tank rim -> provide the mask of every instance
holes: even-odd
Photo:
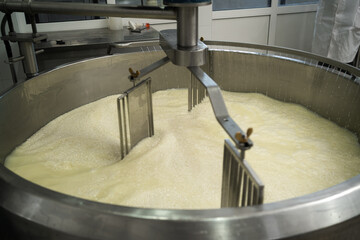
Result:
[[[58,202],[62,205],[102,213],[116,217],[126,217],[140,219],[155,220],[165,222],[202,222],[211,225],[215,224],[220,221],[235,223],[244,220],[250,224],[254,222],[259,223],[249,230],[253,232],[259,231],[257,236],[264,236],[260,228],[266,232],[266,237],[275,238],[280,238],[303,234],[330,227],[360,215],[360,176],[360,174],[344,182],[323,190],[298,197],[253,207],[218,209],[210,209],[192,210],[143,208],[122,206],[103,203],[79,198],[53,191],[26,180],[11,171],[1,164],[0,171],[0,187],[6,187],[4,193],[15,194],[15,190],[21,190],[25,194],[35,194],[36,197],[45,201],[53,201]],[[24,216],[23,209],[15,209],[18,205],[8,202],[0,194],[0,199],[1,205],[8,210],[12,212],[16,212],[20,215]],[[67,67],[83,62],[95,60],[100,58],[93,58],[74,63],[66,64],[40,74],[39,76]],[[298,219],[296,222],[305,224],[300,226],[289,222],[289,215],[296,216],[303,215],[305,212],[309,214],[305,219]],[[360,74],[360,70],[355,68],[349,68],[353,73]],[[269,229],[273,225],[288,229]],[[15,88],[13,88],[0,96],[0,100],[9,92]],[[246,47],[246,44],[236,44],[232,44],[241,47]],[[210,42],[214,45],[223,43],[225,42]],[[295,50],[291,50],[292,53],[303,52]],[[101,58],[110,58],[116,55],[111,56],[99,57]],[[38,224],[46,224],[39,220]],[[18,87],[26,82],[14,86]],[[337,66],[342,66],[341,62]],[[331,64],[333,60],[329,59]]]

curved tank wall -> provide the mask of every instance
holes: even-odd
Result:
[[[360,200],[360,175],[354,178],[328,189],[298,198],[258,206],[234,209],[198,210],[180,210],[146,209],[117,206],[84,200],[48,190],[25,180],[0,165],[0,228],[4,235],[10,239],[116,239],[193,239],[238,239],[242,237],[247,239],[282,238],[291,237],[295,239],[335,239],[360,236]],[[131,86],[127,78],[129,65],[134,69],[140,69],[163,57],[164,53],[155,51],[153,52],[118,55],[88,60],[62,67],[40,75],[16,87],[0,97],[0,154],[1,162],[17,146],[52,119],[75,108],[106,96],[123,92]],[[308,63],[304,61],[262,54],[236,51],[215,50],[210,52],[208,64],[204,68],[224,90],[247,92],[260,92],[279,100],[299,103],[360,135],[360,86],[357,78],[335,70]],[[175,66],[170,63],[152,73],[154,91],[171,88],[187,88],[191,73],[185,68]]]

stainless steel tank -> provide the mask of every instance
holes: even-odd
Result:
[[[129,65],[137,70],[165,56],[161,51],[146,52],[116,55],[88,60],[60,67],[40,75],[15,87],[0,97],[0,205],[0,239],[170,239],[272,239],[281,238],[304,239],[360,239],[360,175],[327,189],[297,198],[253,207],[204,210],[176,210],[133,208],[100,203],[77,198],[49,190],[27,181],[4,167],[4,158],[15,148],[48,122],[62,114],[80,106],[109,95],[121,93],[132,86],[127,78]],[[262,46],[260,51],[228,50],[210,50],[208,64],[203,67],[224,90],[243,92],[259,92],[282,101],[298,103],[360,136],[360,98],[359,71],[333,61],[297,51],[272,48]],[[187,87],[191,75],[187,69],[169,64],[151,74],[153,81],[153,90]],[[318,59],[349,70],[351,74],[318,63]],[[235,46],[248,47],[251,45],[229,44]],[[280,57],[275,51],[283,52]]]

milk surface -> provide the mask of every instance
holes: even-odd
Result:
[[[189,112],[187,110],[187,90],[168,90],[156,92],[153,96],[155,135],[140,142],[124,159],[120,160],[119,134],[116,101],[117,96],[110,96],[67,113],[50,122],[20,146],[6,159],[5,166],[30,181],[50,189],[82,198],[108,203],[131,206],[156,208],[199,209],[220,208],[222,168],[224,139],[228,137],[215,118],[208,98]],[[295,197],[321,190],[342,182],[360,173],[360,147],[354,134],[319,116],[298,105],[280,102],[259,94],[222,92],[231,117],[244,130],[251,126],[255,131],[251,137],[255,147],[246,152],[246,159],[257,173],[265,185],[265,202],[272,202]]]

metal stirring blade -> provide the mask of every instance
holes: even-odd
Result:
[[[153,112],[152,103],[151,82],[151,78],[147,78],[128,90],[117,99],[118,113],[119,122],[120,140],[120,151],[122,160],[136,144],[146,137],[150,137],[154,135]]]

